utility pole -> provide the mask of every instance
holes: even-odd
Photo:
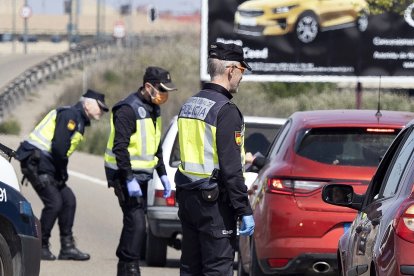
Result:
[[[100,38],[100,30],[101,26],[100,28],[101,11],[101,0],[97,0],[97,19],[96,34],[96,38],[99,42]]]
[[[71,49],[72,33],[73,25],[73,0],[68,0],[68,8],[69,20],[67,28],[67,37],[68,41],[69,49]]]
[[[102,27],[103,28],[101,28],[104,35],[106,34],[106,26],[105,22],[106,8],[106,0],[101,0],[103,1],[103,5],[101,5],[102,7],[102,13],[101,11],[102,15],[101,14],[102,21],[101,19],[102,25],[101,23]]]
[[[129,30],[127,34],[128,34],[127,39],[128,37],[128,45],[131,46],[132,46],[132,42],[133,26],[132,13],[133,15],[133,0],[129,0],[129,4],[130,10],[128,17],[128,28]]]
[[[16,53],[16,14],[17,10],[16,5],[16,0],[12,0],[12,52],[15,53]]]
[[[27,54],[27,48],[28,38],[29,40],[28,35],[28,16],[25,16],[24,19],[24,40],[23,38],[24,42],[24,54]],[[25,0],[24,5],[24,7],[28,7],[28,3],[27,0]]]

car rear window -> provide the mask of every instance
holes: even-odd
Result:
[[[283,126],[279,125],[274,125],[255,123],[245,123],[245,151],[254,154],[259,152],[263,155],[265,155],[279,130]]]
[[[360,166],[373,167],[377,165],[391,143],[398,133],[400,129],[381,129],[364,127],[366,128],[318,128],[303,131],[298,137],[295,147],[296,153],[301,156],[314,161],[327,164],[346,166]]]

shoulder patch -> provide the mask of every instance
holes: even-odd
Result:
[[[72,131],[76,128],[76,124],[74,120],[69,120],[67,125],[67,129],[71,131]]]
[[[235,143],[239,146],[243,145],[242,144],[242,132],[240,131],[235,131]]]
[[[138,109],[138,113],[141,118],[145,118],[146,116],[146,111],[141,105]]]

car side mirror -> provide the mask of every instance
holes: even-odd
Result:
[[[343,206],[349,206],[352,202],[354,192],[353,191],[353,187],[349,185],[334,184],[331,184],[324,186],[322,193],[322,198],[324,202],[334,205]]]
[[[364,200],[364,195],[355,194],[352,186],[343,184],[328,184],[323,187],[322,194],[322,200],[327,203],[334,205],[348,207],[360,211],[362,208],[362,204]]]

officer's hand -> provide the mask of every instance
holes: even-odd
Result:
[[[247,215],[249,216],[243,216],[242,219],[242,224],[240,228],[239,234],[245,236],[251,236],[254,232],[255,224],[254,219],[252,215]]]
[[[140,197],[142,196],[142,192],[139,184],[135,177],[130,180],[127,180],[127,185],[128,193],[130,197]]]
[[[167,175],[163,175],[160,177],[163,187],[164,187],[164,191],[163,196],[165,198],[167,198],[171,196],[171,185],[168,179]]]

